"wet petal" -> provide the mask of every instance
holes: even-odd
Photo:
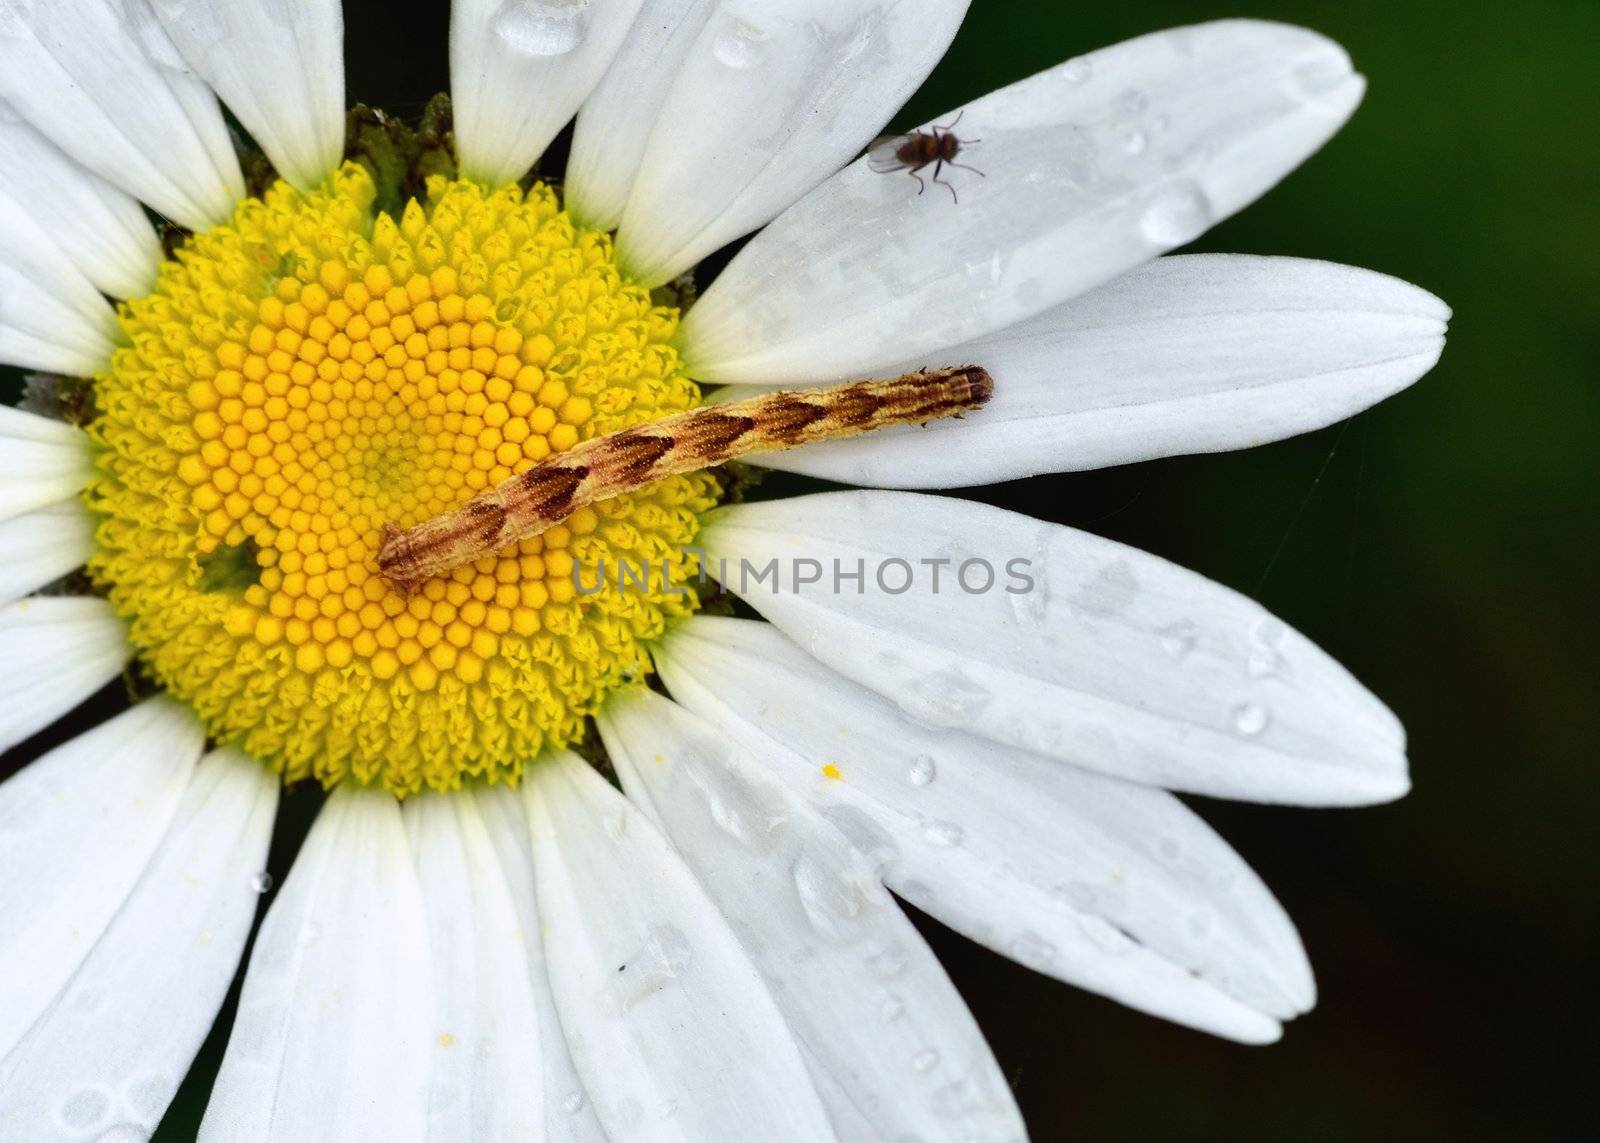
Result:
[[[579,1072],[612,1139],[672,1140],[828,1138],[827,1121],[794,1039],[764,984],[722,916],[655,828],[588,765],[571,754],[558,754],[531,766],[525,782],[545,943],[557,1007]]]
[[[1197,236],[1264,193],[1321,146],[1351,114],[1365,87],[1341,47],[1314,33],[1283,25],[1249,21],[1226,21],[1157,33],[1084,56],[961,108],[958,137],[977,141],[957,157],[983,173],[951,170],[940,176],[958,187],[959,206],[942,185],[922,194],[905,174],[874,172],[868,159],[852,165],[785,213],[745,248],[687,315],[682,336],[688,365],[699,380],[732,383],[817,383],[853,376],[992,333],[1044,311]],[[955,112],[933,122],[951,124]]]
[[[675,697],[725,729],[782,782],[880,863],[888,884],[923,910],[996,951],[1056,978],[1095,990],[1139,1009],[1247,1042],[1276,1038],[1277,1022],[1307,1009],[1315,999],[1311,974],[1295,931],[1277,902],[1237,855],[1171,794],[1112,779],[948,729],[921,726],[883,698],[831,671],[765,623],[699,618],[673,634],[658,659]]]
[[[146,702],[53,750],[0,786],[0,977],[7,985],[0,993],[0,1052],[9,1052],[61,993],[129,897],[171,825],[203,747],[203,732],[191,713],[174,703],[160,699]]]
[[[771,778],[768,755],[748,755],[715,726],[643,687],[613,694],[600,716],[600,730],[629,798],[656,819],[724,915],[730,918],[805,1050],[836,1128],[847,1139],[958,1138],[1021,1139],[1026,1134],[1009,1089],[970,1013],[921,937],[882,887],[875,863],[852,849],[844,835]]]
[[[713,560],[728,559],[728,585],[820,660],[891,699],[925,723],[959,729],[1139,783],[1220,797],[1309,805],[1365,804],[1397,798],[1408,789],[1403,730],[1391,712],[1328,655],[1245,597],[1156,557],[1082,532],[966,501],[901,493],[851,492],[734,506],[714,513],[700,541]],[[754,582],[753,573],[776,560],[778,585]],[[864,578],[831,591],[835,567],[850,575],[860,568]]]
[[[167,0],[154,6],[166,31],[184,59],[222,98],[287,181],[303,189],[311,189],[339,166],[344,153],[345,115],[342,6],[339,0]]]
[[[967,10],[969,0],[923,0],[911,5],[892,0],[737,0],[720,6],[685,55],[669,89],[658,94],[660,111],[642,154],[617,238],[619,260],[635,278],[652,285],[670,280],[722,246],[768,222],[861,151],[918,88],[943,55]]]
[[[571,0],[456,0],[452,5],[450,45],[454,130],[463,175],[495,187],[521,179],[598,83],[623,43],[643,0],[606,0],[602,3],[575,3]]]
[[[260,898],[251,881],[265,861],[277,800],[278,782],[263,765],[233,751],[212,754],[197,766],[169,828],[134,889],[57,1000],[0,1067],[0,1101],[8,1131],[35,1143],[77,1143],[84,1139],[141,1139],[154,1131],[218,1014],[237,968]]]
[[[201,1143],[243,1143],[306,1139],[381,1139],[388,1143],[422,1143],[427,1137],[427,1104],[435,1009],[430,979],[427,929],[422,898],[397,802],[389,793],[339,788],[328,798],[257,938],[226,1054],[199,1133]]]
[[[56,0],[23,6],[9,0],[0,11],[0,97],[75,160],[187,228],[204,229],[229,217],[246,188],[215,96],[188,70],[146,0]]]
[[[1176,455],[1250,447],[1325,427],[1391,396],[1431,370],[1442,352],[1449,309],[1429,293],[1384,275],[1333,264],[1285,258],[1206,255],[1161,258],[1098,289],[1006,330],[885,371],[893,374],[941,364],[982,364],[995,378],[995,398],[978,414],[750,459],[751,463],[857,485],[906,488],[967,487],[1048,472],[1087,470]]]

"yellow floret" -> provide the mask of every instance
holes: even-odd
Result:
[[[692,597],[611,589],[580,597],[571,582],[574,565],[592,585],[598,564],[672,562],[674,584],[691,578],[683,556],[718,488],[706,474],[674,478],[583,511],[569,525],[482,560],[404,600],[375,572],[383,526],[410,527],[584,439],[690,408],[700,401],[671,344],[678,316],[618,275],[607,236],[577,229],[545,186],[487,192],[472,184],[433,179],[426,204],[410,202],[399,219],[372,210],[373,184],[361,168],[347,165],[326,188],[306,195],[283,184],[239,206],[231,223],[195,237],[162,270],[154,293],[121,309],[127,343],[98,382],[100,416],[91,430],[104,449],[89,501],[103,516],[91,572],[106,587],[152,674],[197,711],[212,735],[272,764],[285,778],[378,783],[399,794],[457,787],[466,776],[509,781],[544,747],[573,743],[607,691],[650,668],[645,644],[693,606]]]

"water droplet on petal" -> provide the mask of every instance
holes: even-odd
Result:
[[[929,844],[943,848],[951,848],[960,845],[964,838],[964,832],[960,826],[952,822],[936,821],[927,823],[923,828],[923,837]]]
[[[931,1048],[925,1048],[914,1055],[911,1061],[911,1066],[916,1072],[924,1074],[933,1070],[938,1065],[940,1057],[937,1051]]]
[[[494,18],[493,25],[495,33],[512,50],[525,55],[539,57],[556,57],[568,54],[580,47],[589,32],[589,0],[504,0]]]
[[[939,727],[962,726],[986,708],[994,698],[991,692],[968,677],[960,668],[952,666],[929,674],[912,681],[899,701],[902,710],[909,716],[928,725]]]
[[[644,945],[623,964],[617,974],[619,1007],[624,1013],[678,980],[692,963],[693,949],[686,935],[675,926],[662,924],[649,928]]]
[[[1161,247],[1173,247],[1185,244],[1200,236],[1213,222],[1213,210],[1205,193],[1195,182],[1185,180],[1165,186],[1148,203],[1139,222],[1140,230],[1148,242]]]
[[[905,1003],[899,996],[890,995],[885,998],[880,1007],[880,1018],[887,1023],[893,1022],[901,1018],[905,1012]]]
[[[1252,737],[1264,731],[1269,723],[1270,717],[1266,709],[1256,703],[1244,703],[1235,708],[1232,713],[1232,725],[1234,730],[1241,735]]]
[[[1247,673],[1254,678],[1262,678],[1285,673],[1286,664],[1277,648],[1287,629],[1277,621],[1265,621],[1256,625],[1251,634],[1251,644],[1246,663]]]
[[[568,1114],[577,1114],[585,1106],[585,1098],[582,1092],[572,1091],[564,1098],[561,1105],[564,1112]]]
[[[733,18],[729,25],[714,41],[713,51],[717,59],[725,65],[736,70],[747,70],[758,66],[766,57],[769,35],[759,28],[741,19]]]
[[[856,851],[868,860],[874,870],[881,875],[885,869],[899,861],[901,853],[892,836],[865,812],[848,805],[818,807],[822,816],[839,831]]]
[[[140,1118],[153,1123],[159,1121],[177,1090],[177,1085],[164,1075],[154,1074],[139,1078],[126,1086],[124,1093],[124,1104]]]
[[[1164,651],[1174,659],[1181,660],[1193,651],[1198,642],[1199,633],[1196,624],[1189,620],[1182,620],[1163,628],[1157,633]]]
[[[1125,151],[1130,155],[1135,156],[1143,154],[1148,149],[1148,139],[1145,133],[1139,130],[1130,130],[1124,137],[1123,143]]]
[[[1083,84],[1091,78],[1093,73],[1093,66],[1087,59],[1079,57],[1068,61],[1061,66],[1061,76],[1072,84]]]
[[[1056,946],[1036,933],[1030,931],[1022,934],[1011,943],[1010,956],[1020,964],[1038,971],[1045,971],[1055,962],[1058,952]]]
[[[111,1103],[109,1094],[101,1088],[85,1086],[77,1089],[68,1095],[58,1110],[58,1117],[62,1126],[75,1131],[83,1131],[94,1128],[102,1122],[109,1112]]]
[[[937,774],[937,765],[934,759],[928,755],[918,755],[911,762],[907,770],[907,781],[914,787],[926,787],[933,782]]]
[[[250,887],[256,894],[264,894],[270,891],[274,883],[274,879],[271,873],[263,870],[252,875],[250,879]]]
[[[890,979],[898,976],[904,972],[908,964],[908,959],[901,945],[891,943],[878,952],[868,957],[866,963],[869,970],[879,979]]]
[[[831,940],[844,942],[859,936],[857,921],[871,904],[868,887],[862,879],[841,872],[808,854],[802,854],[791,869],[791,877],[804,913],[813,928]]]

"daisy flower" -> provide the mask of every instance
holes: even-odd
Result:
[[[1364,91],[1343,50],[1311,31],[1239,20],[1165,31],[1077,58],[943,115],[965,167],[888,172],[872,142],[950,45],[967,0],[456,0],[450,39],[453,95],[414,128],[344,102],[341,8],[332,0],[0,0],[0,361],[53,375],[60,417],[0,409],[0,746],[16,746],[131,668],[140,700],[21,769],[0,791],[0,1137],[132,1143],[154,1130],[221,1007],[253,925],[280,785],[315,779],[330,794],[256,937],[202,1140],[1018,1139],[1026,1130],[979,1028],[895,898],[1035,970],[1220,1037],[1266,1043],[1315,996],[1296,931],[1263,884],[1173,792],[1310,806],[1379,803],[1407,790],[1404,735],[1392,714],[1326,654],[1249,600],[1147,553],[990,507],[920,492],[1274,441],[1345,418],[1417,380],[1441,353],[1447,309],[1424,291],[1363,270],[1286,258],[1162,257],[1267,191],[1341,127]],[[979,414],[749,458],[753,464],[873,489],[758,501],[712,470],[640,483],[403,593],[377,567],[385,527],[413,528],[589,440],[721,400],[946,366],[987,369],[994,397]],[[741,619],[676,588],[704,572],[747,604]],[[578,570],[646,564],[664,574],[588,592]],[[541,153],[577,117],[563,183],[540,177]],[[697,297],[687,277],[709,254],[755,234]]]

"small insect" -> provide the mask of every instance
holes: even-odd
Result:
[[[953,133],[964,114],[963,110],[949,125],[935,125],[928,131],[917,131],[908,135],[890,136],[875,143],[868,153],[869,168],[876,173],[884,174],[905,171],[919,183],[919,196],[926,191],[927,184],[920,173],[930,165],[934,167],[931,181],[950,190],[953,200],[959,205],[959,196],[953,184],[940,176],[946,166],[986,177],[983,171],[956,161],[966,148],[983,141],[979,139],[961,139]]]
[[[702,407],[586,441],[473,498],[464,505],[405,531],[386,526],[378,559],[380,573],[408,596],[425,580],[552,527],[586,505],[615,496],[670,475],[714,467],[750,453],[781,451],[824,441],[847,439],[894,425],[922,424],[979,410],[993,397],[993,380],[982,367],[970,366],[923,371],[890,379],[863,381],[825,388],[772,393],[732,403]]]

